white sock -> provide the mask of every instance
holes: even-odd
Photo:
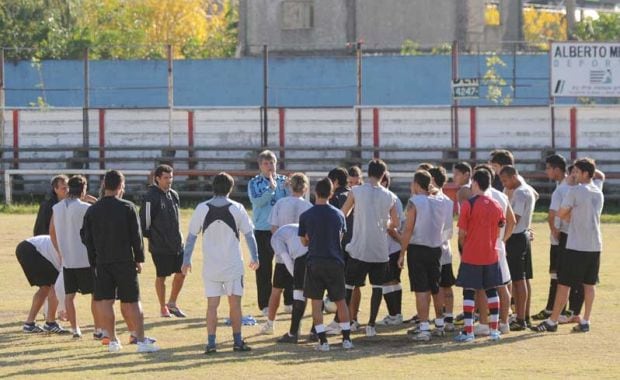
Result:
[[[340,325],[341,329],[344,330],[349,330],[351,329],[350,324],[350,322],[341,322]]]
[[[582,319],[580,322],[581,324],[585,325],[589,324],[589,320]]]
[[[427,321],[425,321],[420,323],[420,330],[423,331],[429,331],[430,329],[429,322]]]
[[[558,323],[557,322],[552,320],[549,317],[546,321],[549,325],[554,326]]]

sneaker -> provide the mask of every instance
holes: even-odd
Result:
[[[168,304],[167,307],[169,311],[169,313],[179,318],[185,318],[186,316],[186,314],[179,308],[175,305],[172,305]]]
[[[551,312],[545,309],[543,309],[538,313],[532,316],[532,319],[535,320],[543,320],[548,318],[551,316]]]
[[[472,342],[475,340],[475,335],[471,334],[467,334],[467,333],[462,332],[454,338],[455,342],[463,343]]]
[[[332,321],[329,325],[325,326],[325,331],[327,335],[339,335],[341,332],[341,328],[339,323],[335,321]],[[352,325],[351,327],[351,331],[353,331]]]
[[[284,343],[297,344],[298,342],[298,336],[296,335],[290,335],[287,331],[282,337],[277,340],[277,343]]]
[[[283,309],[284,313],[291,314],[293,309],[293,306],[291,305],[284,305]]]
[[[315,350],[317,351],[324,352],[328,352],[330,349],[330,347],[328,343],[327,342],[325,343],[319,343],[316,345],[315,346]]]
[[[129,344],[131,345],[138,344],[138,338],[132,335],[131,337],[130,335]],[[146,341],[150,343],[156,343],[157,341],[157,339],[145,336],[144,339],[144,341]]]
[[[73,339],[80,339],[82,338],[82,334],[81,331],[77,330],[79,331],[73,331],[73,336],[72,334]]]
[[[243,339],[239,345],[235,344],[233,347],[233,351],[236,352],[244,352],[251,351],[251,347],[247,345],[245,341]]]
[[[44,332],[44,329],[40,326],[35,323],[31,324],[26,324],[25,322],[22,329],[24,333],[39,333]]]
[[[410,335],[414,335],[418,333],[420,331],[418,326],[411,328],[407,330],[407,334]]]
[[[511,331],[510,330],[509,324],[505,323],[499,323],[499,330],[501,334],[507,334]]]
[[[539,324],[535,326],[531,327],[531,330],[537,332],[555,332],[557,331],[558,325],[557,324],[551,325],[546,319]]]
[[[375,327],[369,325],[365,327],[365,332],[367,337],[372,337],[377,335],[377,333]]]
[[[62,335],[65,335],[70,333],[70,331],[65,329],[62,327],[56,322],[51,323],[51,324],[46,322],[43,326],[43,328],[46,332],[51,333]]]
[[[431,332],[428,330],[419,330],[417,333],[413,334],[412,338],[414,341],[418,341],[427,342],[431,340]]]
[[[168,308],[168,307],[165,306],[160,312],[160,316],[166,318],[170,318],[172,316]]]
[[[478,324],[474,326],[474,335],[477,336],[489,336],[490,332],[489,325],[487,324]]]
[[[454,323],[445,323],[444,328],[445,331],[447,332],[451,332],[455,331],[455,327]]]
[[[216,346],[212,346],[206,345],[204,353],[205,354],[210,355],[208,354],[213,354],[217,352]]]
[[[343,340],[342,345],[343,349],[352,349],[354,346],[351,340]]]
[[[350,330],[351,332],[355,332],[359,330],[361,327],[361,326],[358,321],[354,320],[350,322]]]
[[[399,325],[403,323],[403,319],[402,314],[398,314],[393,316],[392,315],[388,315],[386,316],[381,320],[377,322],[377,324],[382,325],[390,325],[394,326],[395,325]]]
[[[108,346],[108,352],[113,353],[117,353],[121,351],[122,347],[122,345],[117,341],[110,341],[109,345]]]
[[[264,323],[260,330],[260,334],[267,335],[273,335],[274,333],[274,325],[267,322],[265,323]]]
[[[100,340],[104,338],[104,336],[103,332],[94,332],[93,335],[93,339],[96,340]]]
[[[156,352],[160,350],[161,349],[152,342],[152,341],[146,339],[142,342],[137,342],[137,352],[140,353],[145,353]]]
[[[420,322],[418,315],[414,315],[413,317],[407,320],[403,321],[405,323],[419,324]]]
[[[435,337],[444,337],[445,335],[445,327],[443,326],[441,327],[437,327],[431,331],[431,335]]]
[[[523,331],[527,329],[527,326],[524,321],[522,322],[516,321],[511,322],[509,326],[510,330],[511,331]]]
[[[574,313],[570,310],[566,310],[559,315],[558,322],[559,324],[563,324],[570,323],[574,316]]]
[[[492,330],[494,331],[490,331],[489,336],[489,340],[492,341],[499,341],[501,338],[501,333],[497,330]]]
[[[457,317],[454,317],[454,324],[459,325],[463,325],[464,323],[464,314],[462,313],[459,314],[455,316]]]
[[[590,327],[589,323],[577,323],[572,329],[571,331],[574,332],[578,333],[581,332],[583,333],[588,332],[590,331]]]

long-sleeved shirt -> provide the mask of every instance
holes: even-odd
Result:
[[[151,186],[143,198],[139,214],[143,235],[149,239],[149,251],[154,254],[159,255],[180,255],[183,251],[183,238],[180,231],[179,220],[179,199],[178,195],[174,190],[164,191],[156,186]]]
[[[252,204],[252,217],[255,230],[264,231],[270,231],[271,229],[269,218],[272,208],[278,200],[287,196],[287,191],[285,185],[286,177],[282,175],[276,175],[276,189],[271,189],[269,179],[260,174],[250,180],[248,184],[248,195]]]
[[[33,231],[34,232],[33,236],[44,235],[49,235],[49,231],[50,223],[52,216],[52,209],[55,204],[59,202],[59,201],[54,191],[52,190],[51,194],[41,203],[38,212]]]
[[[144,253],[141,229],[137,212],[133,203],[113,196],[107,196],[102,198],[89,208],[84,217],[84,222],[81,232],[82,241],[87,248],[90,265],[94,266],[101,264],[120,262],[144,262]]]

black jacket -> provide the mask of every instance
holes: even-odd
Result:
[[[34,227],[34,231],[33,236],[44,235],[49,235],[49,229],[52,216],[52,209],[55,204],[59,201],[54,191],[52,190],[51,194],[41,203],[38,212]]]
[[[148,238],[149,242],[149,250],[152,254],[161,255],[178,255],[182,254],[183,246],[179,223],[179,197],[177,193],[171,189],[167,192],[162,191],[159,187],[153,185],[149,187],[147,192],[143,198],[140,210],[140,222],[144,236]]]
[[[81,235],[82,241],[87,248],[89,260],[92,267],[101,264],[124,262],[144,262],[144,255],[142,235],[137,213],[134,204],[128,201],[111,196],[102,198],[89,208],[85,215]]]

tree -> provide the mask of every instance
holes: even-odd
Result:
[[[508,87],[508,92],[514,91],[513,90],[512,86],[507,86],[506,80],[500,75],[499,70],[500,67],[506,67],[506,63],[494,53],[486,58],[486,66],[487,70],[482,78],[483,82],[487,87],[487,93],[486,98],[495,104],[507,106],[511,104],[513,100],[511,95],[508,93],[504,95],[504,89]]]
[[[546,10],[541,10],[530,7],[524,8],[523,17],[524,23],[523,27],[525,40],[533,44],[542,50],[548,50],[548,40],[566,40],[566,18],[562,13]]]
[[[591,18],[587,18],[577,23],[575,30],[575,34],[578,39],[584,41],[616,41],[620,40],[620,13],[600,13],[598,19],[594,20]]]

